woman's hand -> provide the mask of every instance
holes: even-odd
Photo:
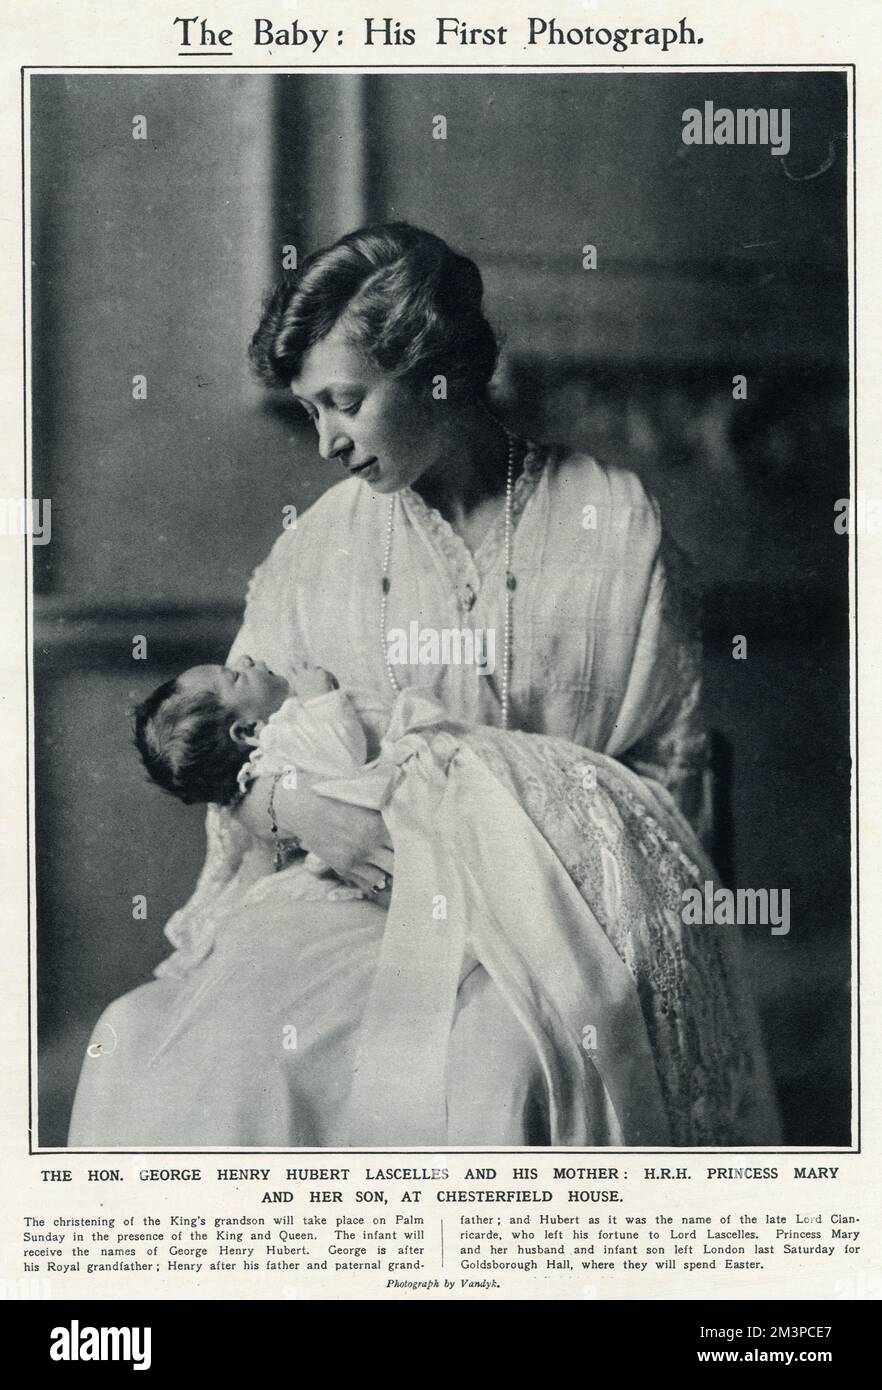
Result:
[[[394,871],[394,852],[389,832],[379,812],[335,801],[312,791],[312,779],[302,772],[298,776],[296,789],[284,787],[284,779],[257,777],[235,814],[252,834],[266,840],[272,840],[269,800],[274,781],[273,809],[280,839],[295,837],[345,881],[353,883],[378,901],[384,902],[384,890],[376,887],[381,883],[388,889],[388,879]]]
[[[363,898],[368,891],[371,898],[385,908],[389,906],[391,899],[391,880],[386,876],[386,882],[390,885],[385,889],[377,889],[377,881],[372,880],[369,884],[356,882],[359,875],[357,870],[353,870],[349,880],[341,881],[331,868],[316,856],[313,852],[309,851],[304,862],[304,867],[315,876],[329,880],[333,879],[337,886],[329,889],[329,900],[340,901],[351,900],[352,896]]]
[[[394,870],[394,852],[388,830],[379,812],[335,801],[308,791],[297,809],[297,822],[301,828],[293,831],[305,846],[331,867],[340,878],[355,885],[376,898],[381,894]],[[280,817],[279,832],[284,836],[285,828]],[[279,810],[277,793],[276,806]]]

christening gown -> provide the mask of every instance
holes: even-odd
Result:
[[[395,846],[395,876],[389,910],[310,872],[302,857],[275,873],[270,848],[253,840],[228,809],[208,808],[208,854],[194,894],[165,929],[175,949],[152,981],[111,1004],[97,1025],[81,1073],[69,1138],[73,1147],[766,1146],[780,1141],[777,1111],[737,928],[683,924],[683,892],[715,877],[690,822],[700,815],[706,753],[700,714],[700,650],[676,552],[663,535],[657,506],[634,475],[553,446],[530,447],[512,499],[510,728],[500,729],[501,665],[433,659],[433,633],[504,633],[506,589],[501,518],[473,555],[444,519],[408,487],[389,499],[352,478],[330,489],[276,543],[254,575],[231,660],[246,652],[280,670],[303,658],[334,673],[347,697],[329,702],[337,718],[282,736],[275,756],[322,775],[320,794],[382,810]],[[385,660],[398,633],[411,664],[395,666],[397,694]],[[380,596],[391,507],[386,633],[380,628]]]

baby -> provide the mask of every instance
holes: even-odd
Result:
[[[194,667],[156,689],[134,712],[134,739],[150,776],[158,785],[188,804],[201,802],[229,806],[241,801],[256,777],[282,778],[286,790],[297,790],[297,771],[326,779],[348,778],[367,762],[367,739],[353,707],[331,673],[301,660],[291,666],[288,679],[271,670],[266,663],[244,655],[234,666],[207,665]],[[273,826],[276,870],[284,867],[301,847],[296,839],[281,839]],[[390,880],[382,872],[369,888],[376,901],[385,903]],[[315,855],[308,852],[304,866],[315,874],[337,876]],[[353,872],[350,888],[340,892],[358,894],[359,876]]]
[[[200,802],[232,805],[246,792],[249,779],[259,773],[296,772],[297,766],[331,776],[352,771],[366,760],[366,746],[363,731],[348,700],[330,672],[301,661],[290,668],[290,680],[271,670],[265,662],[245,656],[233,666],[205,665],[193,667],[154,690],[134,711],[134,738],[149,775],[159,786],[188,804]],[[282,728],[299,730],[298,746],[307,739],[304,759],[284,767],[270,766],[273,748],[278,753]],[[293,752],[292,740],[285,738],[286,751]]]

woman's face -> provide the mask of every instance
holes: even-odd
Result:
[[[421,400],[412,390],[371,363],[358,348],[347,342],[342,319],[326,337],[314,345],[304,356],[299,374],[292,380],[290,390],[315,424],[321,457],[339,462],[351,475],[359,477],[378,493],[389,494],[412,484],[442,457],[443,428],[448,422],[442,417],[447,402],[434,400],[430,392]]]

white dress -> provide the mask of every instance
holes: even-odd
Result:
[[[388,680],[377,621],[388,502],[354,479],[332,488],[279,540],[251,583],[244,622],[231,656],[247,652],[280,667],[300,656],[333,671],[349,695],[373,765],[327,782],[326,794],[383,807],[397,853],[390,913],[364,898],[341,899],[299,861],[280,873],[226,812],[209,809],[207,861],[194,895],[166,928],[176,950],[148,984],[112,1004],[97,1025],[80,1080],[69,1143],[84,1147],[404,1147],[562,1145],[772,1145],[780,1139],[775,1103],[735,928],[685,927],[680,916],[683,889],[714,874],[686,817],[698,815],[705,753],[699,714],[700,654],[655,505],[633,475],[554,448],[532,448],[515,490],[513,632],[510,733],[499,730],[499,679],[465,664],[403,667],[398,702]],[[500,526],[473,556],[444,520],[408,488],[396,496],[387,628],[502,628],[504,604]]]

